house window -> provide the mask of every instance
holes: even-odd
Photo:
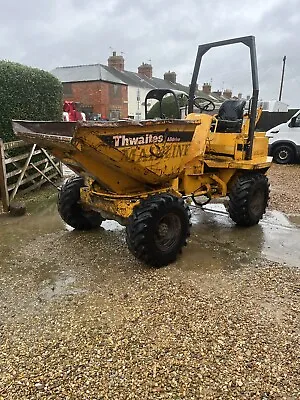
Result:
[[[73,95],[72,84],[73,83],[63,83],[63,92],[64,96],[71,96]]]
[[[120,85],[111,85],[110,88],[110,94],[112,98],[119,98],[121,95],[121,90]]]

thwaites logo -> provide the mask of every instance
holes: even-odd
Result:
[[[165,142],[169,143],[176,142],[190,142],[193,136],[193,132],[177,132],[171,133],[170,132],[163,134],[158,133],[156,134],[145,134],[141,135],[127,134],[115,135],[111,136],[101,135],[101,138],[103,141],[111,146],[119,148],[120,147],[126,147],[143,145],[154,144],[159,144]]]
[[[165,140],[163,135],[159,135],[145,134],[147,135],[137,136],[130,136],[132,137],[125,135],[116,135],[112,137],[113,141],[113,145],[116,147],[122,147],[140,145],[150,144],[161,143]]]

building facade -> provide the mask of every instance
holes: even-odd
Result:
[[[113,73],[115,68],[109,68],[98,64],[92,65],[85,65],[65,67],[59,67],[51,71],[63,84],[63,94],[64,100],[72,101],[80,103],[81,108],[91,120],[96,116],[103,119],[115,119],[126,118],[128,115],[128,85],[120,80],[109,71],[112,69]]]
[[[153,76],[153,69],[151,63],[143,63],[138,67],[137,72],[133,72],[125,70],[125,62],[124,57],[114,52],[108,59],[107,65],[99,64],[85,65],[62,67],[58,67],[51,71],[63,84],[64,100],[79,102],[81,106],[81,110],[85,112],[88,119],[100,118],[113,120],[127,118],[141,120],[145,118],[145,98],[149,91],[156,88],[178,90],[189,94],[189,87],[181,84],[177,82],[177,77],[175,71],[169,71],[165,73],[163,78],[158,78]],[[232,92],[229,90],[213,92],[209,83],[204,83],[201,90],[197,90],[196,95],[205,98],[214,102],[217,110],[222,102],[232,97]],[[154,104],[154,100],[149,100],[148,109]]]

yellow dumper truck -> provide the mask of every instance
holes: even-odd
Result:
[[[47,122],[13,121],[13,127],[16,135],[26,141],[45,148],[75,172],[76,176],[66,181],[59,192],[58,201],[58,210],[63,220],[77,230],[90,229],[100,226],[104,219],[113,219],[126,226],[127,243],[130,250],[139,260],[157,267],[173,262],[186,244],[190,233],[190,211],[186,200],[190,198],[200,205],[198,198],[203,195],[209,200],[229,196],[228,208],[230,217],[239,226],[251,226],[258,223],[265,212],[269,197],[269,186],[266,173],[272,161],[268,154],[268,139],[263,132],[256,132],[255,127],[261,112],[257,108],[259,94],[255,41],[253,36],[199,45],[186,107],[179,106],[178,93],[167,89],[154,90],[149,93],[145,102],[146,119],[142,121],[125,120],[101,122]],[[250,50],[253,92],[249,108],[245,110],[245,100],[227,100],[221,105],[217,114],[213,114],[214,103],[206,98],[194,97],[202,57],[210,48],[243,42]],[[151,97],[158,101],[161,111],[165,97],[173,95],[178,114],[171,118],[166,118],[162,113],[155,119],[148,119],[147,100]],[[185,115],[181,118],[183,110]]]

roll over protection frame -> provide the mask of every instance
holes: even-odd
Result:
[[[258,77],[257,58],[256,54],[255,37],[253,36],[245,36],[226,40],[199,45],[190,87],[189,95],[188,112],[191,113],[193,112],[193,104],[195,96],[195,92],[201,63],[203,55],[209,50],[214,47],[226,46],[231,44],[242,43],[249,47],[251,64],[252,84],[253,89],[252,94],[250,112],[250,121],[248,134],[248,138],[246,148],[246,159],[249,160],[252,158],[252,153],[255,129],[256,112],[257,108],[259,91]]]

